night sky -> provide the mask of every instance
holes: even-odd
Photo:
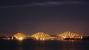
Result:
[[[76,0],[54,0],[56,1],[52,0],[2,0],[2,1],[0,0],[0,33],[3,34],[1,33],[7,34],[11,32],[11,33],[16,32],[22,32],[30,34],[30,33],[42,31],[43,32],[54,33],[67,31],[76,32],[81,32],[89,34],[89,4],[88,0],[80,0],[82,1]]]

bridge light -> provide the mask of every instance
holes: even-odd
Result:
[[[19,41],[21,41],[25,38],[22,37],[17,38]]]
[[[18,33],[14,35],[15,38],[20,41],[24,40],[26,37],[25,35],[21,33]]]
[[[34,39],[38,40],[48,40],[51,36],[49,34],[42,32],[38,32],[34,34],[30,37],[36,38]]]

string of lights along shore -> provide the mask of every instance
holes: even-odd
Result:
[[[70,39],[75,40],[79,40],[83,39],[84,34],[83,33],[71,32],[63,32],[59,33],[52,35],[54,34],[49,34],[44,32],[40,32],[32,33],[31,35],[29,34],[30,35],[27,34],[18,32],[18,33],[13,34],[11,37],[4,38],[2,39],[11,40],[16,40],[23,41],[25,39],[29,39],[30,37],[30,39],[43,41],[48,40],[61,40]]]

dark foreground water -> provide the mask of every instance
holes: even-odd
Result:
[[[89,41],[88,40],[84,40],[72,41],[36,41],[30,40],[26,40],[22,42],[16,41],[10,41],[4,40],[0,40],[0,50],[89,50]]]

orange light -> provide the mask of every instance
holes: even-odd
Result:
[[[74,39],[78,38],[82,39],[83,38],[82,35],[74,32],[64,32],[60,34],[57,35],[63,39],[68,38],[76,38]]]
[[[17,38],[17,39],[21,41],[25,38],[22,37]]]
[[[48,38],[51,37],[49,34],[42,32],[38,32],[34,34],[30,37],[36,38],[34,39],[38,40],[42,40],[42,41],[50,39]]]
[[[26,37],[25,35],[21,33],[18,33],[14,35],[15,38],[20,41],[24,40]]]

